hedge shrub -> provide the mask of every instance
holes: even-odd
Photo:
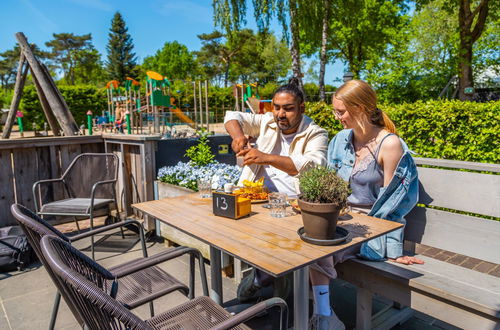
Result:
[[[68,106],[78,126],[86,123],[86,113],[89,109],[96,115],[100,115],[102,111],[107,109],[106,89],[102,88],[100,89],[94,86],[86,85],[78,85],[76,86],[58,86],[58,87]],[[43,110],[41,107],[35,87],[32,85],[25,87],[21,101],[20,108],[23,112],[25,125],[28,130],[31,130],[33,123],[36,123],[38,130],[42,128],[43,124],[46,120]]]
[[[380,105],[381,109],[387,112],[396,125],[400,136],[406,141],[409,147],[421,157],[492,163],[500,163],[500,101],[493,101],[486,103],[464,102],[456,100],[432,100],[396,105]],[[335,120],[331,110],[331,106],[323,103],[308,103],[306,107],[306,114],[315,120],[318,124],[326,129],[331,137],[343,127]]]

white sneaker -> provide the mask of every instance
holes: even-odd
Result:
[[[316,314],[312,316],[309,322],[309,330],[345,330],[345,326],[341,320],[337,317],[335,313],[331,309],[331,315],[327,316]]]

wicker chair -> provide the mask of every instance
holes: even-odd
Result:
[[[116,209],[116,218],[120,220],[115,187],[118,175],[118,158],[115,154],[107,153],[83,153],[74,158],[64,173],[61,178],[36,181],[32,187],[36,213],[41,217],[50,216],[66,216],[73,217],[79,230],[78,217],[90,218],[90,226],[93,230],[93,217],[104,215],[111,217],[112,206]],[[91,237],[92,258],[94,256],[94,241]]]
[[[250,329],[242,323],[270,308],[279,307],[281,311],[281,329],[287,329],[287,304],[280,298],[273,298],[259,303],[240,313],[233,316],[209,298],[204,296],[193,299],[174,308],[147,320],[143,320],[128,310],[114,298],[116,294],[116,283],[104,281],[102,275],[105,270],[99,269],[99,265],[66,242],[54,236],[43,236],[41,243],[42,251],[50,267],[67,293],[65,298],[72,311],[78,313],[77,319],[83,319],[82,327],[86,327],[90,329],[231,329]]]
[[[52,272],[41,250],[40,243],[41,238],[48,235],[55,236],[69,244],[91,236],[124,226],[135,226],[139,230],[144,258],[133,260],[107,270],[97,264],[96,269],[102,282],[101,285],[105,287],[109,286],[117,280],[118,285],[117,300],[127,308],[132,309],[149,302],[151,315],[154,316],[153,300],[174,291],[179,291],[191,298],[194,298],[194,257],[198,258],[202,285],[204,295],[208,295],[208,287],[203,259],[200,252],[194,248],[179,247],[148,257],[142,227],[137,221],[129,220],[113,224],[71,237],[67,237],[28,209],[18,204],[12,204],[11,209],[12,213],[19,223],[40,260],[43,264],[58,289],[55,300],[49,329],[53,329],[56,320],[61,294],[67,300],[66,292]],[[177,257],[186,253],[190,253],[190,268],[189,287],[155,265]],[[79,323],[84,321],[72,310]]]

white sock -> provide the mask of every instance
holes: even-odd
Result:
[[[314,295],[314,314],[317,314],[327,316],[331,316],[331,311],[329,295],[329,285],[317,285],[312,287]]]

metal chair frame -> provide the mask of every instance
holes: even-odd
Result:
[[[64,288],[56,278],[41,250],[40,241],[42,237],[49,236],[54,236],[69,244],[76,242],[81,240],[110,230],[127,226],[133,226],[137,227],[140,237],[143,258],[119,265],[110,269],[112,275],[108,280],[119,280],[129,275],[137,274],[160,263],[170,260],[187,253],[190,257],[189,287],[177,284],[167,288],[161,292],[147,296],[133,304],[127,304],[127,308],[134,308],[149,302],[151,316],[154,316],[154,311],[153,300],[159,297],[174,291],[179,291],[186,295],[191,299],[194,298],[195,285],[194,276],[194,268],[195,258],[198,258],[203,292],[204,295],[208,295],[208,287],[205,269],[203,262],[203,258],[200,252],[194,248],[180,247],[168,250],[150,257],[148,257],[143,228],[139,222],[134,220],[128,220],[89,231],[84,233],[69,237],[63,234],[34,213],[20,204],[14,204],[10,207],[12,213],[19,223],[40,260],[43,264],[56,286],[58,290],[55,297],[49,329],[54,329],[59,307],[61,295],[66,298],[67,293]],[[72,311],[80,324],[82,321],[72,309]]]
[[[109,153],[84,153],[75,157],[63,174],[61,178],[41,180],[34,183],[32,189],[36,213],[40,216],[73,216],[78,230],[79,232],[80,230],[77,217],[89,217],[91,231],[94,227],[94,204],[96,191],[98,187],[105,185],[113,185],[111,191],[116,210],[116,217],[120,222],[120,214],[117,200],[116,185],[118,177],[119,163],[119,159],[115,154]],[[41,192],[40,190],[42,185],[48,184],[52,184],[56,182],[62,182],[66,193],[70,199],[76,198],[72,194],[65,179],[72,170],[81,157],[113,157],[115,161],[115,174],[113,179],[109,180],[95,182],[91,188],[90,201],[90,207],[87,212],[83,213],[61,212],[54,213],[52,212],[41,212],[42,207]],[[91,240],[91,248],[92,258],[94,258],[94,239],[92,235]],[[108,217],[111,212],[111,208],[108,203]]]
[[[199,297],[179,305],[165,312],[147,320],[143,320],[128,310],[115,299],[116,293],[114,286],[102,287],[102,282],[96,273],[104,274],[93,261],[74,248],[68,243],[55,236],[44,236],[41,241],[42,252],[49,266],[66,293],[65,299],[77,319],[83,321],[80,325],[85,328],[96,329],[177,329],[250,329],[242,323],[273,307],[280,307],[280,329],[287,329],[287,317],[288,309],[286,303],[280,298],[272,298],[257,304],[233,316],[206,296]]]

